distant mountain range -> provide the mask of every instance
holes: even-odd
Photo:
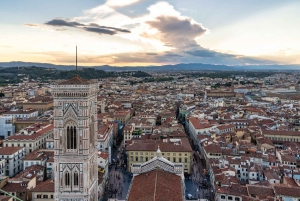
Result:
[[[209,70],[221,70],[225,71],[246,70],[265,70],[263,71],[270,70],[278,70],[282,71],[289,70],[300,70],[300,65],[251,65],[237,66],[217,65],[197,63],[189,63],[187,64],[164,65],[160,66],[126,66],[122,67],[118,66],[111,66],[107,65],[99,66],[79,66],[78,69],[90,67],[88,68],[94,68],[98,70],[113,71],[130,71],[134,70],[151,71],[157,71],[161,70],[166,71],[174,71]],[[60,70],[74,70],[76,66],[72,65],[57,65],[46,63],[25,62],[17,61],[13,61],[11,62],[0,62],[0,67],[23,67],[34,66],[39,67],[52,68]]]

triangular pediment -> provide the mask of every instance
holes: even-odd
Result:
[[[73,119],[77,119],[77,113],[73,107],[72,108],[72,104],[70,104],[66,110],[65,114],[64,115],[64,119],[73,118]]]
[[[167,160],[162,157],[156,157],[141,165],[142,171],[143,172],[145,172],[158,168],[174,173],[174,164],[173,164]]]

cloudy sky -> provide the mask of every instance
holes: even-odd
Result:
[[[259,64],[300,64],[300,0],[250,0],[167,0],[163,1],[147,0],[61,0],[42,1],[30,0],[25,1],[17,0],[15,1],[1,1],[0,10],[0,62],[16,61],[39,62],[58,64],[74,64],[75,46],[78,45],[78,60],[80,65],[90,66],[103,64],[125,66],[174,64],[179,63],[200,63],[238,65]]]

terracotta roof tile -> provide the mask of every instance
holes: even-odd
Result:
[[[248,194],[251,196],[255,195],[253,196],[257,197],[256,196],[261,199],[267,198],[269,196],[275,197],[275,195],[272,188],[271,187],[267,187],[251,185],[247,185]]]
[[[24,148],[22,147],[0,147],[0,155],[11,155],[20,150]]]
[[[149,172],[145,173],[135,176],[132,182],[132,186],[129,193],[128,201],[143,201],[147,200],[156,201],[163,201],[167,200],[178,201],[182,201],[183,199],[182,188],[181,183],[181,179],[178,175],[164,171],[160,169],[156,169]]]
[[[300,188],[286,186],[284,185],[274,185],[273,188],[275,192],[276,195],[279,196],[283,196],[294,197],[299,198],[300,196]]]
[[[38,184],[35,188],[30,191],[32,192],[54,192],[54,181],[49,179],[47,180],[42,182]]]
[[[74,77],[68,80],[63,81],[57,84],[62,85],[86,85],[90,84],[90,82],[84,79],[80,78],[77,76]]]
[[[9,137],[4,140],[4,142],[11,140],[35,140],[42,136],[46,133],[52,130],[53,131],[54,124],[41,124],[39,125],[33,125],[36,127],[32,128],[30,126],[30,129],[36,130],[36,133],[34,133],[30,135],[20,134],[16,134]]]
[[[1,189],[8,192],[25,192],[27,188],[27,184],[25,183],[8,183]]]

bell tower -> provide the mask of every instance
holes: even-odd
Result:
[[[98,85],[96,84],[80,78],[76,75],[75,77],[52,86],[52,92],[54,99],[54,163],[55,201],[98,201],[98,196],[97,151],[97,136],[97,99]]]

